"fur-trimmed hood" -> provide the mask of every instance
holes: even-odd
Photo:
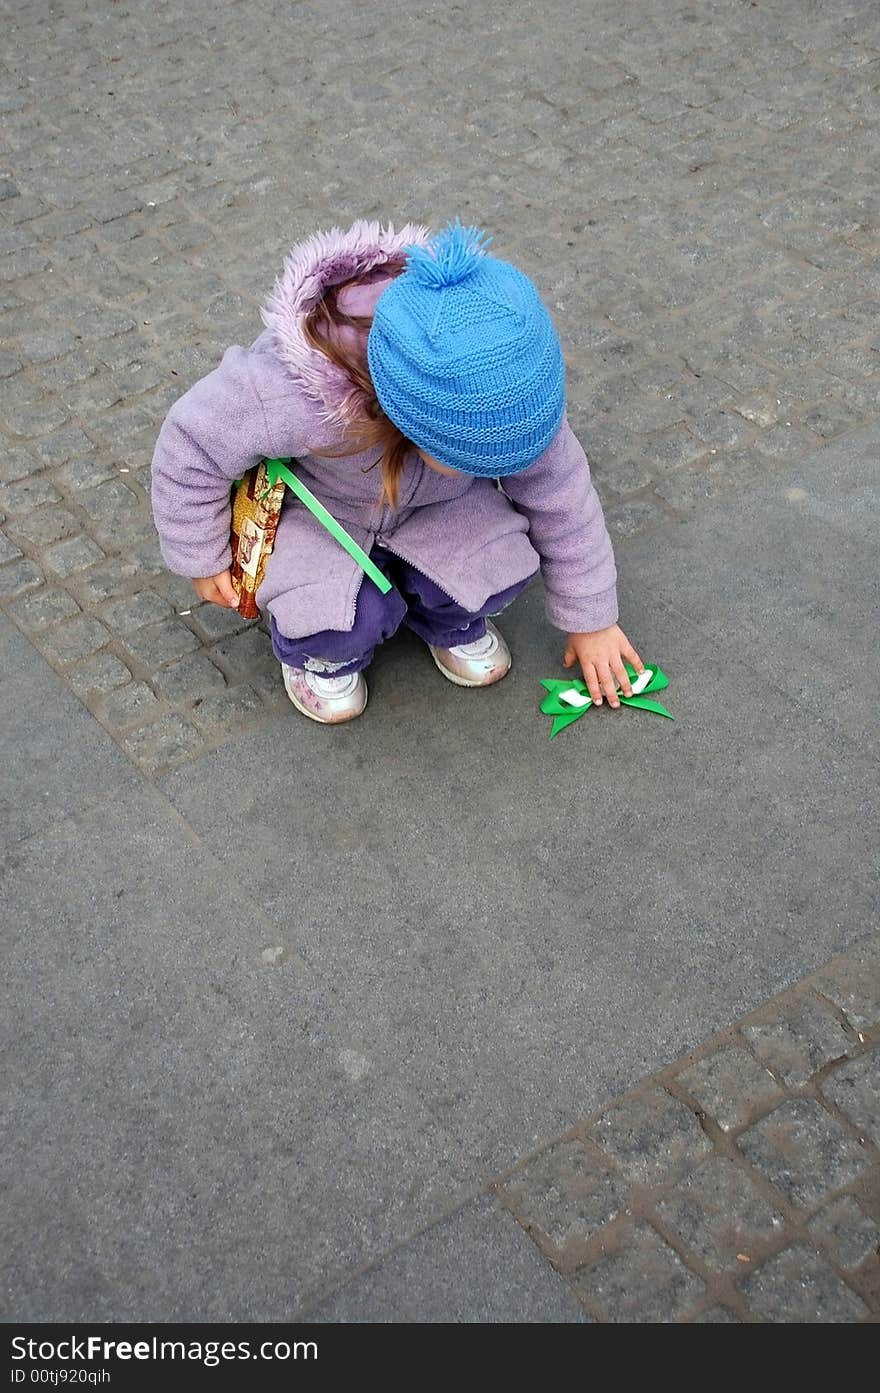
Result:
[[[322,405],[325,418],[343,422],[357,412],[358,389],[352,387],[351,380],[324,355],[309,344],[303,330],[304,318],[328,288],[387,267],[397,269],[403,265],[407,246],[427,244],[430,230],[419,224],[407,224],[396,231],[393,224],[383,226],[378,222],[359,220],[346,230],[337,227],[316,233],[291,248],[273,290],[261,312],[264,324],[271,334],[276,355],[309,396]]]

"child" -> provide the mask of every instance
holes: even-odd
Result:
[[[486,686],[504,678],[512,662],[507,645],[492,621],[541,568],[550,622],[567,633],[564,666],[579,662],[592,698],[619,708],[618,689],[631,695],[624,659],[642,671],[642,662],[618,625],[613,552],[584,453],[565,418],[563,357],[553,324],[532,283],[514,267],[487,254],[484,234],[456,223],[433,237],[421,226],[387,227],[360,221],[347,230],[318,233],[293,249],[263,313],[266,329],[249,348],[231,347],[215,369],[176,402],[163,425],[153,459],[153,508],[164,557],[173,571],[192,578],[201,599],[234,607],[238,601],[230,576],[230,485],[261,458],[293,458],[295,472],[394,584],[385,596],[344,549],[288,490],[257,604],[270,616],[271,639],[291,702],[311,720],[335,724],[361,715],[368,696],[363,673],[376,647],[405,622],[425,642],[441,674],[460,687]]]

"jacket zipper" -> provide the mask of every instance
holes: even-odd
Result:
[[[361,573],[362,579],[355,592],[353,599],[351,608],[352,622],[350,627],[353,628],[356,621],[357,613],[357,604],[361,586],[365,583],[372,583],[362,570]],[[374,542],[378,540],[378,533],[371,533],[368,537],[368,544],[365,550],[369,556]],[[358,570],[362,569],[358,566]]]
[[[454,601],[455,597],[432,576],[392,545],[384,538],[383,529],[391,520],[391,516],[396,510],[391,509],[389,505],[383,504],[379,510],[372,542],[377,542],[384,549],[404,562],[423,576]],[[419,460],[419,475],[403,506],[408,506],[418,489],[424,477],[427,466]],[[357,597],[356,593],[353,612],[356,616]],[[368,554],[372,546],[367,548]]]
[[[391,545],[379,533],[375,539],[381,546],[427,579],[451,599],[455,600],[454,596],[431,575],[415,563],[398,549]]]

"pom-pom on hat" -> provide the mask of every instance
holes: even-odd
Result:
[[[405,269],[378,298],[367,345],[370,374],[382,410],[411,442],[439,461],[469,474],[496,477],[513,474],[529,466],[546,450],[561,425],[564,408],[564,368],[560,344],[551,319],[532,282],[515,267],[486,253],[487,235],[456,220],[423,246],[408,247]]]

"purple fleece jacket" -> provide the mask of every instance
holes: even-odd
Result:
[[[320,233],[293,248],[263,314],[266,329],[249,348],[230,347],[219,365],[175,403],[163,424],[153,458],[152,503],[163,554],[171,570],[188,577],[213,576],[230,566],[230,484],[262,457],[294,457],[298,475],[367,552],[377,542],[421,571],[468,610],[478,610],[488,596],[521,582],[541,567],[549,621],[566,632],[590,632],[617,622],[616,571],[611,544],[585,455],[566,419],[545,454],[523,471],[503,479],[503,493],[490,480],[466,475],[444,476],[424,465],[414,451],[407,459],[396,510],[383,505],[376,450],[333,458],[315,452],[339,447],[358,400],[349,380],[304,338],[301,327],[306,313],[328,286],[359,277],[367,282],[340,294],[340,304],[348,313],[370,315],[380,293],[401,264],[405,246],[428,240],[426,229],[359,222],[346,232]],[[288,491],[271,557],[256,600],[287,637],[297,638],[328,629],[351,629],[362,573],[346,552]]]

